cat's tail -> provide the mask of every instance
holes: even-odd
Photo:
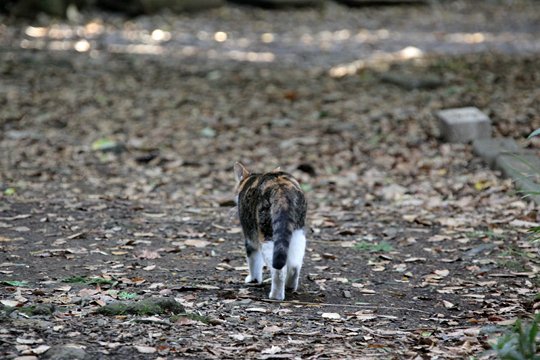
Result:
[[[293,230],[293,223],[289,211],[285,208],[281,207],[277,207],[277,209],[273,209],[272,214],[273,246],[273,254],[272,267],[279,270],[283,268],[287,262],[289,246]]]

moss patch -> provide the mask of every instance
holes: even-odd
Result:
[[[50,304],[38,304],[34,305],[18,307],[0,306],[0,315],[8,315],[14,311],[17,311],[21,313],[25,314],[29,316],[49,316],[53,314],[55,310],[54,305]]]
[[[106,279],[99,277],[93,277],[77,276],[74,276],[63,279],[62,282],[67,283],[76,283],[90,285],[110,285],[114,284],[114,281],[110,279]]]
[[[126,315],[151,315],[174,314],[180,314],[185,312],[185,308],[173,299],[167,298],[151,298],[138,301],[116,302],[104,306],[98,309],[96,312],[107,316]]]

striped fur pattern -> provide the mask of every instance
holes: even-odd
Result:
[[[298,182],[289,174],[278,169],[263,174],[251,173],[240,163],[236,163],[234,169],[237,182],[236,192],[239,218],[243,230],[249,273],[246,279],[246,283],[263,283],[262,268],[264,263],[272,272],[272,285],[269,297],[276,300],[283,300],[285,295],[285,288],[296,291],[305,251],[305,235],[304,230],[307,205],[304,194]]]

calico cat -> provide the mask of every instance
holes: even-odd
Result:
[[[299,277],[305,251],[306,241],[304,229],[307,206],[304,194],[298,182],[289,174],[278,169],[263,174],[251,173],[240,162],[233,165],[237,182],[236,191],[236,199],[239,217],[244,236],[249,273],[245,280],[246,283],[263,283],[263,263],[271,270],[272,283],[269,298],[276,300],[285,300],[285,288],[295,291],[298,287]]]

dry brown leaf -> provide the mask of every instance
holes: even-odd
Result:
[[[156,259],[161,257],[161,256],[158,252],[158,251],[148,249],[144,249],[137,254],[137,257],[143,259]]]
[[[156,352],[157,350],[155,347],[138,345],[134,345],[135,349],[140,353],[147,354],[152,354]]]
[[[187,246],[192,246],[198,248],[203,248],[209,245],[210,243],[209,241],[198,239],[187,239],[189,240],[185,240],[184,243]]]

